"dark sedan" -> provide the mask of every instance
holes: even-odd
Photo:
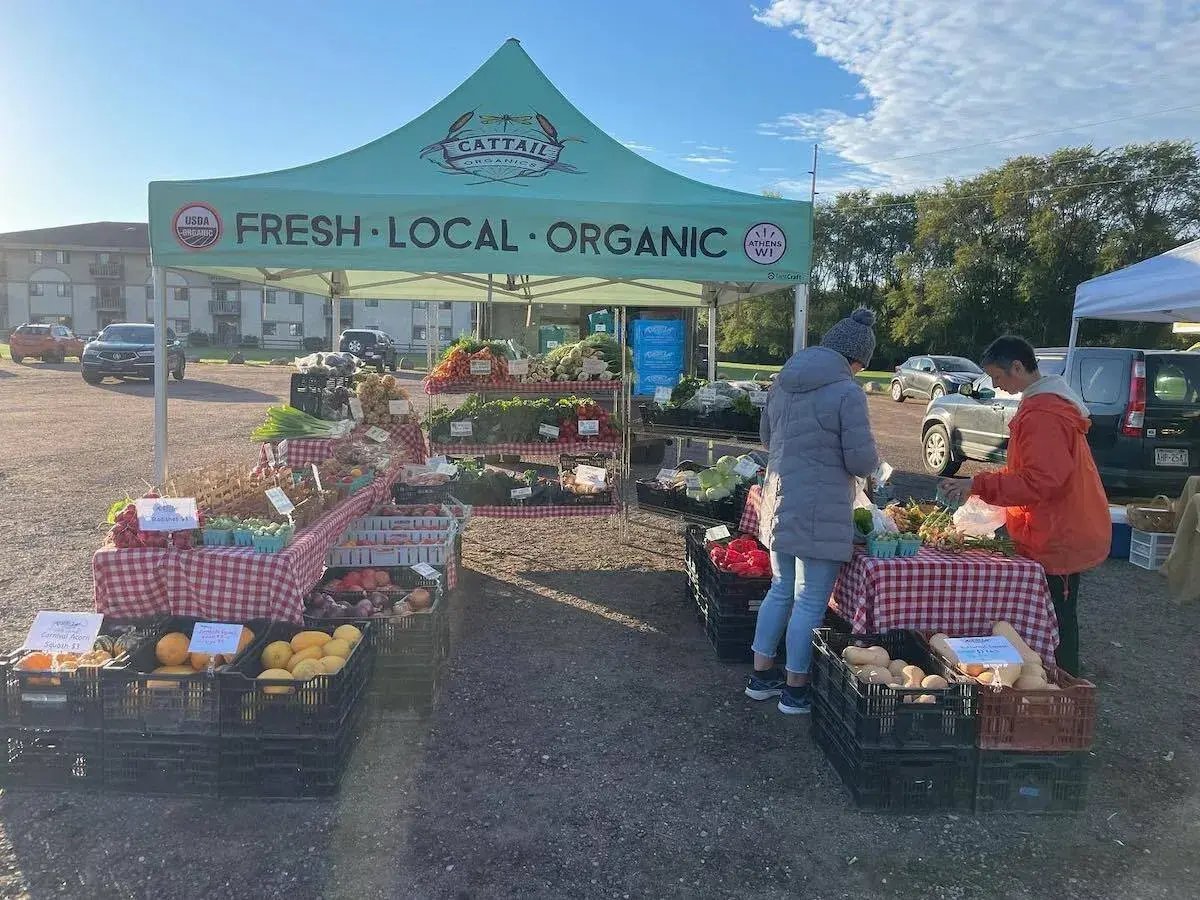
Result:
[[[891,383],[891,396],[894,401],[900,402],[909,397],[934,400],[946,395],[956,393],[962,385],[971,383],[983,374],[982,369],[969,359],[956,356],[930,356],[914,356],[898,367]]]
[[[81,362],[83,380],[90,384],[98,384],[106,377],[154,379],[154,325],[141,323],[110,324],[96,338],[85,346]],[[167,329],[167,371],[177,380],[183,381],[186,363],[184,349],[171,329]]]

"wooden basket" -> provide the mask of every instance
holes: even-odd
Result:
[[[1178,522],[1178,513],[1175,502],[1164,495],[1159,495],[1150,501],[1141,501],[1128,504],[1126,508],[1127,520],[1130,526],[1141,531],[1153,533],[1175,533]]]

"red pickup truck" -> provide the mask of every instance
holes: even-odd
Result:
[[[19,363],[26,358],[40,358],[43,362],[60,363],[67,357],[81,359],[85,342],[75,336],[67,326],[52,324],[23,324],[14,329],[9,337],[10,349],[13,361]]]

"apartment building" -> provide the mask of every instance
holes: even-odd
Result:
[[[143,223],[99,222],[0,234],[0,331],[28,322],[65,324],[81,335],[93,335],[112,322],[151,322],[155,308],[147,224]],[[437,328],[436,339],[443,344],[474,329],[476,304],[414,301],[338,300],[336,323],[327,297],[226,280],[184,270],[167,272],[167,323],[180,337],[200,331],[215,345],[238,346],[247,336],[266,348],[298,349],[306,337],[322,338],[327,347],[333,332],[353,327],[375,327],[387,332],[401,345],[425,345],[428,328]]]

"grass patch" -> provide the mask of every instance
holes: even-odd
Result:
[[[774,365],[721,362],[717,366],[718,378],[730,380],[746,380],[761,376],[766,377],[781,370],[782,366]],[[894,373],[883,371],[863,371],[855,377],[861,382],[873,382],[883,387],[887,387]]]

